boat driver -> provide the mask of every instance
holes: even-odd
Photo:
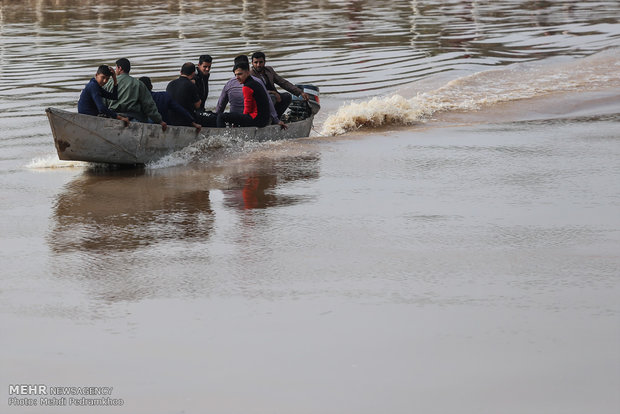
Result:
[[[292,95],[301,96],[308,102],[309,96],[299,88],[277,74],[272,66],[266,66],[266,57],[264,53],[259,51],[252,54],[252,75],[260,78],[264,83],[272,99],[275,103],[274,104],[278,117],[281,117],[292,101]],[[291,93],[277,91],[275,85],[279,86]]]

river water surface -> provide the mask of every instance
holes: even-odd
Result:
[[[119,1],[7,0],[0,2],[0,342],[0,411],[10,413],[476,413],[619,413],[620,376],[620,4],[616,1],[397,1],[135,1],[128,4]],[[206,52],[215,57],[207,106],[212,108],[230,73],[233,56],[263,49],[270,63],[289,80],[320,86],[322,107],[310,138],[278,143],[202,142],[143,168],[125,169],[58,160],[44,110],[50,106],[74,111],[79,94],[98,66],[125,56],[132,61],[132,76],[150,75],[156,90],[163,90],[184,63]],[[123,405],[80,407],[103,399],[68,389],[69,395],[50,394],[51,387],[112,387],[106,395]],[[48,395],[17,395],[14,384],[43,384]],[[59,407],[44,406],[44,398],[65,396]]]

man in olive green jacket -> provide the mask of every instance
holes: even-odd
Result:
[[[116,70],[118,85],[118,100],[114,101],[108,101],[107,106],[114,111],[120,113],[124,114],[141,122],[146,122],[150,121],[160,124],[163,130],[166,131],[167,125],[163,120],[149,91],[145,84],[134,78],[129,75],[131,67],[129,60],[125,58],[121,58],[116,61]]]

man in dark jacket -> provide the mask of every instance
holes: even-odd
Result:
[[[201,105],[199,109],[204,112],[207,98],[209,93],[209,85],[208,85],[212,63],[212,57],[207,54],[199,56],[199,62],[196,68],[195,83],[197,89],[201,100]]]
[[[200,107],[201,102],[198,91],[195,85],[191,80],[194,79],[196,71],[194,63],[188,62],[182,66],[179,78],[172,81],[167,85],[166,92],[168,92],[174,101],[175,101],[186,111],[191,114],[194,114],[196,109]],[[187,125],[187,121],[183,119],[182,114],[173,113],[169,113],[171,121],[173,125]]]
[[[122,120],[127,126],[129,123],[129,119],[109,109],[103,102],[103,98],[114,100],[118,100],[118,88],[116,75],[113,69],[106,65],[100,65],[95,75],[83,89],[78,102],[78,113],[96,116],[108,116],[106,117]],[[114,85],[112,91],[108,91],[102,88],[108,81],[111,75]]]
[[[303,97],[307,101],[310,97],[299,88],[277,74],[271,66],[265,66],[266,58],[264,52],[256,52],[252,54],[252,70],[251,74],[261,79],[264,83],[273,100],[278,117],[281,117],[292,101],[292,94]],[[281,92],[277,92],[275,85],[279,86],[291,93]]]
[[[206,102],[209,92],[209,80],[212,63],[212,57],[207,54],[199,56],[199,62],[196,68],[196,73],[194,80],[201,102],[200,107],[195,111],[196,115],[196,121],[203,126],[212,127],[216,127],[216,115],[211,111],[206,111]]]
[[[176,125],[170,121],[170,114],[174,114],[175,118],[183,121],[182,126],[192,126],[196,128],[198,132],[201,130],[201,125],[195,122],[192,114],[191,114],[178,104],[170,95],[167,91],[153,92],[152,89],[153,88],[151,80],[148,76],[143,76],[138,79],[145,84],[151,93],[151,95],[163,119],[167,124]]]

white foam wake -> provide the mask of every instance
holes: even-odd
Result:
[[[65,161],[59,160],[56,154],[50,154],[50,155],[34,158],[24,167],[30,169],[50,169],[73,168],[85,168],[91,166],[92,164],[87,162],[77,161]]]
[[[434,114],[444,111],[474,111],[486,106],[507,102],[528,99],[553,93],[600,89],[620,85],[620,78],[616,75],[620,66],[620,54],[616,48],[583,59],[558,63],[517,64],[508,67],[480,72],[450,81],[440,88],[408,99],[399,95],[371,99],[367,101],[350,103],[341,107],[336,113],[329,116],[323,125],[321,133],[325,135],[337,135],[364,127],[377,127],[387,125],[409,125],[428,121]]]
[[[259,147],[264,144],[256,141],[246,141],[238,137],[231,135],[227,130],[223,130],[220,134],[208,136],[180,150],[163,157],[146,165],[147,170],[154,170],[187,165],[193,162],[200,163],[213,163],[225,158],[230,155],[252,150]]]

